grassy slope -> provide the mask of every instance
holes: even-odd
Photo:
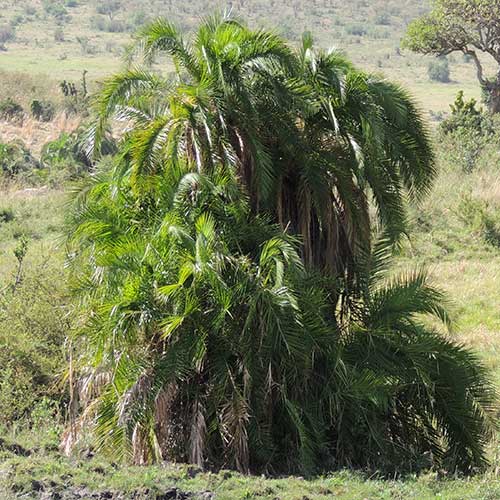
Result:
[[[498,176],[498,152],[487,154],[472,173],[465,174],[459,170],[448,156],[449,144],[437,146],[440,174],[432,193],[418,208],[412,211],[413,225],[413,235],[400,261],[402,265],[414,266],[420,262],[428,267],[436,284],[445,290],[450,298],[455,318],[454,336],[480,352],[500,387],[500,249],[486,243],[479,232],[465,222],[463,215],[463,202],[468,199],[480,200],[488,204],[492,211],[500,214],[500,180]]]
[[[196,0],[188,2],[181,0],[121,0],[122,9],[114,15],[114,20],[127,26],[128,32],[112,33],[97,30],[92,20],[97,17],[104,21],[106,17],[97,15],[94,1],[79,0],[76,7],[67,8],[69,17],[61,22],[45,12],[40,0],[25,1],[3,0],[0,4],[0,26],[20,17],[22,21],[16,28],[16,40],[7,43],[8,50],[0,53],[0,68],[13,72],[29,73],[36,80],[35,85],[46,87],[52,80],[52,94],[58,94],[57,84],[64,79],[78,81],[84,69],[88,70],[88,80],[99,80],[118,69],[122,64],[122,46],[130,41],[130,31],[134,31],[140,24],[136,19],[147,19],[162,15],[174,20],[183,28],[189,30],[199,21],[200,13],[209,13],[232,4],[233,13],[247,20],[253,25],[265,25],[276,28],[293,41],[297,41],[304,30],[311,30],[320,44],[326,47],[336,46],[347,52],[357,64],[371,71],[380,72],[410,88],[426,111],[445,111],[459,89],[464,89],[469,96],[480,97],[473,64],[465,64],[460,55],[450,57],[452,84],[431,83],[427,76],[427,65],[430,59],[413,54],[397,51],[407,23],[426,10],[429,0],[376,0],[369,2],[363,0],[343,1],[317,0],[310,2],[299,0],[242,0],[231,2]],[[22,101],[32,93],[31,88],[21,90],[19,86],[1,87],[4,79],[0,73],[0,90],[3,95],[13,95]],[[54,37],[56,30],[62,30],[64,41],[56,41]],[[28,4],[35,11],[27,11]],[[85,48],[79,40],[85,39]]]

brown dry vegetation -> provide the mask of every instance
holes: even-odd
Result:
[[[51,122],[41,122],[29,116],[25,116],[21,121],[0,121],[0,142],[11,142],[21,140],[35,155],[39,154],[44,144],[55,139],[65,132],[71,132],[77,129],[81,122],[81,117],[77,115],[69,115],[65,112],[59,112]]]

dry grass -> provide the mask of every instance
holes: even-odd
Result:
[[[62,100],[62,95],[58,86],[57,81],[52,78],[34,73],[17,71],[8,62],[5,58],[6,53],[0,53],[0,101],[9,98],[22,105],[25,109],[29,109],[30,104],[34,99],[43,100],[47,99],[55,103],[60,103]]]
[[[77,129],[81,122],[81,117],[74,115],[69,115],[64,112],[59,112],[51,122],[41,122],[29,116],[25,116],[21,122],[11,121],[0,121],[0,142],[8,142],[20,140],[35,154],[39,154],[44,144],[57,138],[62,132],[71,132]]]

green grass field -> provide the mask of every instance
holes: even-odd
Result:
[[[33,483],[64,495],[72,491],[86,498],[109,498],[115,492],[123,492],[121,498],[132,499],[189,498],[227,500],[248,500],[252,499],[273,500],[326,500],[330,499],[349,500],[495,500],[500,497],[500,481],[493,475],[478,477],[471,479],[437,479],[435,474],[398,480],[384,480],[369,478],[347,471],[312,479],[293,477],[274,479],[246,476],[230,471],[221,471],[217,473],[200,473],[186,466],[118,467],[94,459],[78,461],[73,461],[61,458],[37,458],[30,459],[9,459],[4,464],[0,476],[7,477],[18,493],[30,495]],[[10,490],[3,490],[3,499],[15,498]],[[193,496],[176,496],[176,490],[189,493]],[[104,496],[97,496],[95,492],[101,492]],[[63,496],[58,498],[79,498]],[[37,498],[27,496],[23,498]]]

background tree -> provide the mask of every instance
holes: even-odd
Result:
[[[486,90],[489,108],[492,113],[500,112],[500,0],[435,0],[431,12],[410,24],[403,45],[412,50],[424,54],[432,54],[440,56],[445,56],[453,52],[460,52],[472,58],[477,70],[477,77],[482,88]],[[498,68],[495,77],[488,78],[485,73],[481,55],[489,56]]]

